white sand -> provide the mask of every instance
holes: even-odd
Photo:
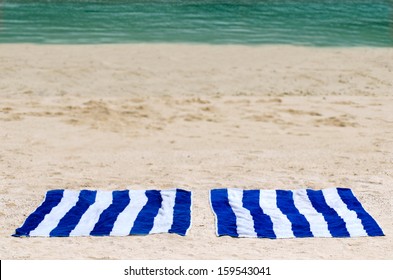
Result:
[[[107,45],[78,46],[0,45],[0,259],[393,259],[393,48],[313,48],[272,46],[256,47],[234,46],[166,45]],[[282,189],[309,188],[318,189],[337,186],[351,188],[365,207],[383,228],[386,237],[338,239],[327,238],[273,240],[261,239],[239,239],[215,236],[214,217],[209,206],[208,189],[223,187]],[[193,190],[193,225],[187,237],[167,234],[122,237],[28,238],[15,238],[10,235],[39,204],[47,190],[58,188],[81,189],[166,189],[175,187]]]

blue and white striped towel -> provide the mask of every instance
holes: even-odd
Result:
[[[176,233],[182,236],[186,235],[191,225],[191,192],[179,189],[170,190],[132,190],[110,191],[99,191],[83,190],[79,191],[69,190],[54,190],[48,191],[42,204],[29,216],[21,227],[16,230],[14,236],[110,236],[145,235],[155,233]]]
[[[303,237],[344,237],[367,236],[384,236],[382,230],[376,222],[364,209],[350,189],[342,188],[331,188],[322,190],[300,189],[291,191],[287,190],[251,190],[229,189],[213,189],[210,193],[211,206],[216,218],[216,236],[228,235],[234,237],[286,238]]]

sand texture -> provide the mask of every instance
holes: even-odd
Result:
[[[393,259],[393,48],[316,48],[272,46],[135,45],[51,46],[45,45],[0,45],[0,259]],[[216,237],[214,219],[207,194],[210,189],[223,187],[281,189],[313,188],[318,189],[338,186],[351,188],[365,207],[381,226],[387,236],[371,238],[317,238],[277,240]],[[176,187],[193,190],[193,225],[187,237],[168,234],[120,237],[27,238],[10,237],[13,232],[39,204],[48,189],[169,189]]]

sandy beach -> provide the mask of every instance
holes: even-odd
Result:
[[[152,44],[108,45],[56,45],[2,44],[0,51],[0,259],[393,259],[393,48],[317,48],[282,46],[227,46]],[[292,189],[305,188],[320,189],[338,186],[350,188],[382,228],[386,236],[339,239],[319,238],[272,240],[267,239],[216,237],[214,219],[209,203],[208,192],[211,188],[232,187],[250,189]],[[170,189],[176,187],[193,191],[192,228],[186,237],[167,234],[120,237],[23,238],[11,237],[15,230],[41,202],[48,189]]]

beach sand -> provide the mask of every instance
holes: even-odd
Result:
[[[273,46],[134,45],[0,45],[0,259],[393,259],[393,48],[318,48]],[[280,240],[216,237],[214,217],[209,204],[208,191],[213,188],[232,187],[250,189],[263,188],[267,189],[328,188],[337,186],[350,188],[384,230],[385,237],[284,239]],[[193,225],[187,237],[168,234],[120,237],[30,238],[11,238],[14,231],[41,202],[47,190],[60,188],[75,189],[168,189],[177,187],[193,191]]]

